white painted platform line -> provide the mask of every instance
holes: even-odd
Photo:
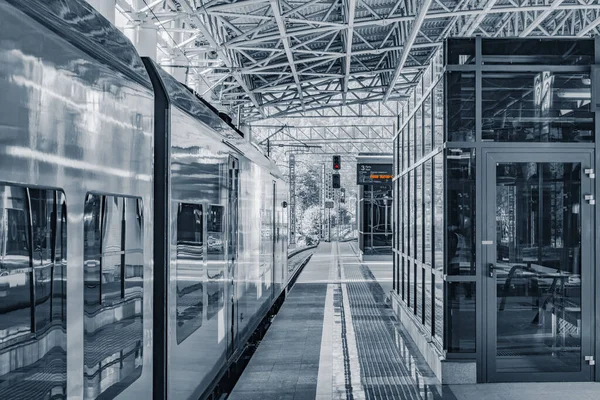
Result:
[[[327,287],[325,302],[321,343],[318,375],[316,395],[319,400],[329,400],[333,398],[332,390],[333,386],[333,342],[334,320],[334,298],[333,294],[336,283],[329,283]],[[335,257],[334,246],[332,246],[330,257],[328,276],[328,282],[336,282],[335,271]]]
[[[333,293],[334,284],[328,284],[327,289],[325,302],[324,319],[321,342],[317,386],[316,394],[318,399],[332,399],[333,375],[333,332],[334,316]]]

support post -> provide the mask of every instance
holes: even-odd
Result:
[[[158,34],[157,29],[153,22],[151,15],[145,12],[138,12],[146,6],[143,0],[133,0],[133,7],[137,12],[136,17],[125,26],[124,31],[125,34],[136,48],[140,56],[146,56],[156,61],[157,57]]]
[[[93,7],[112,24],[115,25],[116,11],[116,0],[87,0],[89,4]]]

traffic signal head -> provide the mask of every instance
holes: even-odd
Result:
[[[336,173],[332,175],[332,188],[335,189],[339,189],[341,188],[341,184],[340,175]]]
[[[340,155],[334,155],[333,158],[333,169],[336,170],[340,170],[341,166],[341,159]]]

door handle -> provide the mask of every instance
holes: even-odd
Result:
[[[488,276],[491,278],[493,278],[495,274],[494,271],[500,268],[495,267],[495,265],[493,263],[489,263],[488,266]]]

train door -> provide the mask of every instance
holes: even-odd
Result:
[[[238,240],[238,206],[239,184],[239,161],[231,155],[229,159],[228,178],[228,228],[228,244],[227,259],[228,277],[227,306],[228,318],[227,335],[228,339],[227,354],[228,357],[232,355],[236,345],[235,341],[237,336],[237,293],[237,278]]]

